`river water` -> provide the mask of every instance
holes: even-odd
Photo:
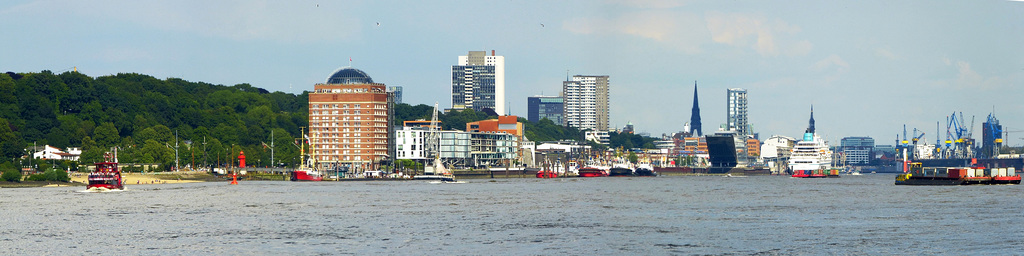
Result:
[[[0,189],[0,253],[25,255],[90,254],[164,255],[168,254],[289,255],[387,254],[412,255],[657,255],[754,254],[771,255],[898,254],[1003,255],[1024,253],[1024,195],[1021,186],[944,186],[940,187],[894,186],[892,174],[874,174],[833,179],[797,179],[782,177],[669,176],[636,178],[480,179],[461,184],[436,184],[420,181],[325,182],[243,181],[238,186],[220,182],[129,186],[126,192],[82,193],[83,187]]]

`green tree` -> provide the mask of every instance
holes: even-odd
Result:
[[[98,147],[97,143],[88,136],[83,139],[82,146],[82,154],[79,159],[79,162],[84,163],[90,163],[101,162],[103,153],[107,152],[102,148]]]
[[[122,140],[115,125],[111,122],[104,122],[98,127],[94,131],[93,137],[98,147],[103,148],[108,148],[117,145]]]
[[[22,156],[25,152],[23,151],[24,147],[24,143],[18,135],[11,129],[10,124],[6,119],[0,117],[0,158],[0,162],[6,161],[6,160]]]
[[[51,169],[43,173],[46,177],[47,182],[48,181],[70,182],[70,178],[68,174],[65,170],[61,169]]]
[[[638,157],[634,152],[630,151],[628,155],[628,161],[631,163],[636,164],[638,161]]]
[[[144,145],[141,150],[141,155],[138,160],[143,163],[158,163],[162,165],[165,170],[169,170],[173,165],[173,152],[164,144],[152,139],[150,139],[145,141]]]
[[[10,182],[21,182],[21,172],[9,162],[4,163],[0,164],[0,172],[2,172],[2,175],[0,175],[0,179]]]

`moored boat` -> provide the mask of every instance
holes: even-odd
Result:
[[[116,157],[107,153],[104,158],[106,158],[104,162],[95,163],[95,170],[89,173],[87,189],[92,190],[109,190],[122,189],[124,188],[121,174]]]
[[[616,164],[611,168],[609,169],[608,174],[610,176],[634,176],[634,171],[626,165],[624,164]]]
[[[291,172],[291,181],[323,181],[323,174],[314,168],[310,167],[303,166],[297,169],[296,169]]]
[[[578,170],[578,176],[581,177],[604,177],[609,176],[608,172],[599,168],[588,166],[589,167],[584,167]]]
[[[312,150],[315,146],[314,142],[304,135],[305,141],[309,144],[311,149],[308,156],[306,155],[305,146],[306,143],[302,143],[300,147],[300,156],[305,158],[301,163],[299,167],[291,172],[291,181],[322,181],[324,176],[322,172],[317,169],[316,159],[314,150]]]
[[[457,182],[453,173],[446,168],[440,160],[440,159],[435,157],[433,166],[426,167],[423,175],[417,175],[413,176],[413,180],[436,180],[444,182]]]
[[[557,178],[558,176],[558,174],[552,170],[548,169],[544,169],[539,171],[538,171],[536,175],[537,178]]]
[[[653,167],[649,164],[641,164],[636,168],[635,172],[635,176],[657,176],[657,173],[655,172]]]

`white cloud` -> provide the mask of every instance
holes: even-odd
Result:
[[[708,12],[705,16],[706,24],[714,42],[740,47],[750,47],[763,56],[777,56],[781,54],[792,56],[800,56],[808,54],[813,46],[808,40],[799,40],[788,38],[788,36],[797,34],[802,30],[798,27],[791,25],[779,19],[771,20],[738,13],[732,13]]]
[[[812,69],[818,71],[822,71],[834,69],[839,72],[844,72],[849,69],[850,65],[839,56],[835,54],[833,54],[821,60],[812,65]]]
[[[956,77],[931,81],[927,82],[928,86],[943,87],[951,89],[966,90],[996,90],[1006,88],[1014,88],[1014,86],[1007,81],[1012,81],[1012,73],[1005,76],[987,76],[975,71],[970,62],[959,60],[954,60],[947,57],[943,57],[942,62],[950,67],[955,68]]]
[[[961,88],[997,89],[1004,83],[1000,77],[985,77],[973,70],[970,63],[963,61],[956,61],[956,67],[958,71],[958,75],[956,81],[956,85]]]
[[[649,39],[669,45],[687,53],[694,54],[700,52],[700,46],[707,34],[699,17],[694,14],[682,12],[675,12],[664,10],[645,10],[627,13],[617,17],[608,18],[598,17],[570,19],[563,24],[563,29],[579,34],[592,34],[596,35],[623,34]]]

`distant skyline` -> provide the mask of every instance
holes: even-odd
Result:
[[[271,91],[299,93],[323,82],[337,68],[350,65],[366,72],[375,82],[404,87],[404,101],[409,104],[450,104],[451,68],[456,57],[471,51],[494,51],[506,59],[506,100],[510,113],[525,117],[529,95],[556,95],[567,75],[610,75],[611,127],[619,128],[632,121],[637,131],[655,135],[680,131],[691,116],[693,81],[697,80],[703,133],[710,134],[726,121],[726,88],[748,89],[749,122],[762,139],[775,135],[798,137],[806,129],[809,105],[815,105],[816,130],[834,145],[846,136],[869,136],[879,144],[892,144],[905,125],[925,131],[925,140],[933,144],[937,120],[945,133],[945,117],[962,111],[968,122],[974,116],[974,137],[980,140],[981,124],[993,110],[1006,131],[1024,130],[1024,1],[783,1],[598,1],[117,1],[5,1],[0,4],[0,24],[5,24],[5,36],[0,42],[0,72],[78,71],[93,77],[126,72],[228,85],[244,83]],[[1007,136],[1008,145],[1024,145],[1024,131]]]

